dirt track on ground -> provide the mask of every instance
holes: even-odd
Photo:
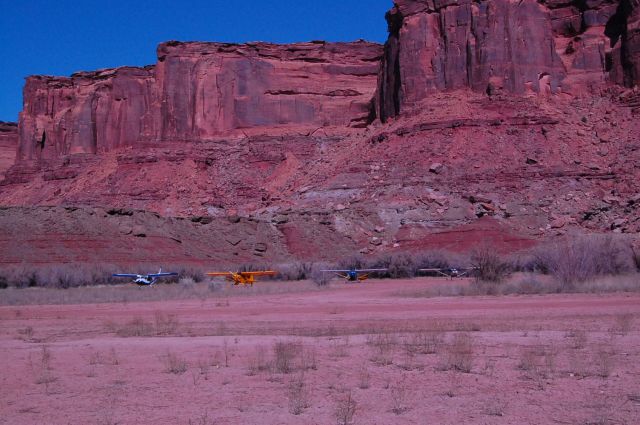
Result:
[[[89,304],[0,307],[0,350],[5,366],[0,373],[1,424],[283,424],[336,424],[338,411],[345,412],[348,393],[356,403],[353,421],[358,424],[561,423],[639,423],[640,413],[640,296],[636,294],[428,298],[408,296],[429,285],[448,284],[441,279],[416,279],[408,281],[374,281],[356,285],[334,284],[326,289],[273,294],[250,288],[230,288],[203,299]]]

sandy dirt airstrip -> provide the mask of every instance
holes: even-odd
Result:
[[[8,292],[0,292],[0,343],[0,424],[384,424],[640,424],[640,294],[598,294],[485,297],[422,297],[425,286],[450,284],[444,279],[424,278],[408,280],[374,280],[359,284],[334,283],[320,290],[308,282],[263,282],[253,288],[225,287],[182,299],[141,301],[147,291],[165,292],[163,285],[152,288],[105,288],[135,295],[100,303],[69,303],[74,289],[64,295],[64,305],[8,305]]]

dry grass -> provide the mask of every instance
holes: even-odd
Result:
[[[276,268],[278,272],[277,279],[288,281],[297,281],[311,279],[313,272],[316,268],[314,263],[308,262],[296,262],[294,263],[286,264],[278,266]]]
[[[358,387],[361,389],[368,389],[370,386],[370,382],[371,376],[369,371],[365,364],[360,369],[358,373]]]
[[[492,283],[499,283],[503,281],[509,272],[509,266],[500,256],[494,247],[486,244],[475,249],[472,255],[471,260],[472,266],[476,268],[475,272],[476,280],[477,282]]]
[[[290,380],[288,386],[288,390],[289,412],[295,415],[300,415],[303,411],[311,406],[308,386],[305,380],[304,371],[301,371],[297,376]]]
[[[538,389],[543,390],[546,386],[547,380],[552,379],[555,375],[557,356],[558,352],[554,347],[548,346],[537,346],[527,346],[521,348],[519,361],[517,365],[518,369],[524,372],[524,378],[532,381],[536,383]]]
[[[405,379],[402,378],[391,387],[391,399],[392,403],[391,411],[397,415],[399,415],[405,412],[409,409],[407,405],[407,401],[408,391],[406,386]]]
[[[456,333],[450,343],[446,344],[440,355],[440,370],[452,370],[466,373],[470,373],[472,369],[474,352],[473,340],[470,334],[466,333]]]
[[[185,373],[188,369],[188,364],[186,360],[175,353],[169,351],[163,358],[166,373],[177,374],[181,374]]]
[[[398,344],[398,335],[394,333],[380,333],[380,334],[367,335],[367,344],[371,347],[373,352],[370,360],[376,364],[384,366],[393,364],[393,359],[395,348]]]
[[[60,288],[64,289],[92,285],[100,285],[122,283],[121,279],[113,278],[112,274],[122,272],[123,268],[113,264],[93,263],[64,263],[49,265],[29,265],[25,264],[12,266],[7,266],[0,269],[0,279],[5,286],[18,288],[33,287]],[[165,266],[165,270],[171,270],[178,273],[178,277],[166,279],[163,281],[174,283],[182,279],[200,283],[204,278],[203,270],[190,265],[170,264]],[[158,270],[159,266],[146,264],[126,265],[127,272],[143,274]]]
[[[273,355],[273,359],[268,359],[266,350],[263,346],[256,347],[252,354],[248,357],[247,370],[247,376],[253,376],[265,372],[287,374],[297,371],[302,372],[309,370],[318,370],[316,347],[304,345],[300,342],[282,341],[276,341],[273,345],[272,349]]]
[[[344,358],[350,356],[350,341],[349,336],[345,336],[331,340],[331,356],[334,357]]]
[[[409,339],[404,343],[412,352],[420,354],[436,354],[444,342],[444,333],[440,331],[420,331],[410,334]]]
[[[633,253],[627,239],[612,236],[614,235],[590,235],[571,237],[553,245],[545,247],[538,252],[540,261],[565,289],[588,281],[592,281],[599,276],[627,274],[636,270],[635,264],[633,260]]]
[[[614,346],[602,344],[598,346],[593,353],[591,363],[595,368],[594,372],[596,376],[605,379],[610,377],[615,367],[616,350]]]
[[[357,403],[352,394],[352,390],[348,390],[341,394],[337,401],[335,411],[335,416],[337,425],[350,425],[354,423],[354,417],[357,410]]]
[[[174,314],[167,314],[159,311],[154,313],[155,323],[155,335],[172,335],[176,334],[179,324],[178,320]]]
[[[188,421],[188,425],[215,425],[216,422],[213,418],[209,417],[209,415],[208,411],[203,412],[201,415],[194,418],[189,418]]]
[[[614,325],[611,331],[616,333],[620,335],[627,335],[631,331],[633,327],[634,317],[632,314],[621,314],[616,316],[614,320]]]
[[[248,360],[247,375],[252,376],[256,375],[259,373],[269,370],[271,366],[267,359],[265,347],[259,346],[254,349],[253,353],[249,356]]]
[[[395,296],[413,298],[453,297],[462,296],[482,296],[491,295],[496,296],[518,294],[526,295],[537,294],[578,293],[604,293],[627,292],[640,292],[640,277],[636,274],[613,276],[601,276],[577,285],[562,285],[551,276],[531,273],[520,273],[501,283],[489,282],[475,282],[471,284],[465,282],[434,286],[418,290],[401,290],[394,293]]]
[[[116,328],[115,332],[118,336],[123,337],[147,337],[155,335],[155,331],[152,324],[146,321],[140,317],[134,317],[129,321],[122,325]]]
[[[57,377],[54,376],[52,363],[53,357],[51,352],[47,345],[42,345],[40,351],[40,358],[36,366],[34,365],[30,355],[29,360],[30,367],[34,375],[34,382],[39,385],[44,385],[46,395],[51,394],[51,384],[57,381]]]
[[[141,287],[125,282],[115,285],[98,285],[75,287],[64,289],[38,287],[24,288],[11,287],[0,290],[0,305],[54,305],[77,304],[112,303],[146,302],[174,300],[187,300],[194,299],[202,301],[210,299],[216,300],[224,305],[230,298],[241,297],[250,297],[291,293],[300,293],[323,290],[323,288],[309,281],[293,282],[269,281],[260,281],[249,290],[245,288],[235,287],[227,282],[200,282],[186,285],[159,283],[151,287]]]
[[[301,344],[288,341],[276,341],[273,346],[274,361],[273,364],[274,368],[277,373],[287,374],[293,371],[295,367],[295,358],[301,353]]]
[[[584,330],[575,329],[568,331],[564,336],[569,339],[571,347],[576,350],[585,348],[588,339],[587,334]]]

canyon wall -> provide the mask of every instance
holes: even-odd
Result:
[[[56,159],[69,154],[106,152],[118,147],[133,145],[138,142],[189,141],[215,138],[238,132],[278,133],[303,129],[334,126],[355,128],[368,125],[371,113],[370,107],[375,91],[382,46],[362,41],[351,43],[331,43],[317,42],[282,45],[263,43],[244,44],[196,43],[167,42],[158,46],[158,65],[141,68],[128,67],[74,74],[70,77],[33,76],[28,78],[24,90],[24,108],[20,115],[20,144],[17,157],[19,162]]]
[[[18,126],[14,123],[0,121],[0,181],[4,178],[4,172],[13,165],[15,161],[16,151],[18,144]]]
[[[492,93],[506,92],[514,94],[559,94],[578,95],[599,90],[607,80],[633,87],[639,81],[638,62],[640,15],[636,0],[397,0],[393,9],[388,12],[389,39],[386,43],[377,99],[378,116],[383,120],[415,107],[428,96],[436,92],[465,88]]]

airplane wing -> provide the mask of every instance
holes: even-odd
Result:
[[[172,276],[176,276],[179,274],[175,272],[163,272],[161,273],[150,274],[147,276],[152,277],[157,277]]]
[[[112,274],[112,277],[121,277],[136,278],[140,275],[136,274]]]
[[[354,271],[359,272],[369,272],[384,271],[388,271],[388,269],[386,268],[379,268],[377,269],[357,269]]]
[[[344,273],[352,271],[350,270],[319,270],[322,272],[340,272]]]
[[[207,272],[206,275],[211,276],[229,276],[233,274],[234,273],[228,272]]]
[[[238,274],[244,275],[263,276],[270,275],[274,275],[278,273],[275,271],[267,270],[269,271],[257,271],[241,272]]]

